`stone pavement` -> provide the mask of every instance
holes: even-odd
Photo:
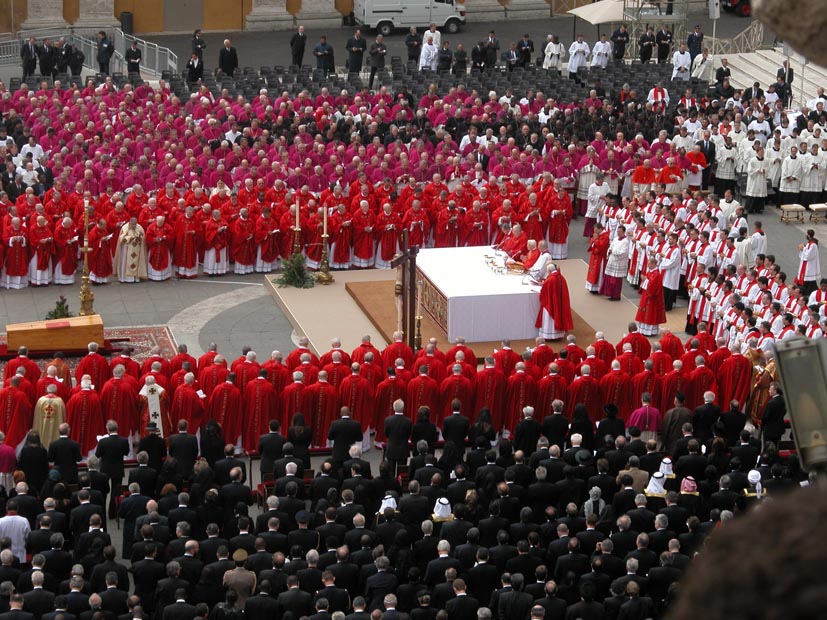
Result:
[[[443,40],[463,43],[468,53],[478,41],[486,38],[490,29],[494,29],[501,42],[501,47],[504,52],[509,42],[519,40],[527,31],[532,36],[538,54],[547,34],[556,33],[567,46],[575,37],[575,32],[583,34],[587,42],[593,44],[598,38],[598,32],[611,34],[610,25],[594,26],[572,16],[560,16],[538,20],[505,20],[474,22],[473,15],[457,35],[443,34]],[[230,38],[237,50],[241,66],[286,65],[290,62],[288,42],[292,32],[256,32],[206,33],[204,37],[208,46],[204,54],[205,68],[212,71],[217,65],[218,53],[225,38]],[[312,47],[318,42],[320,35],[325,34],[328,41],[334,48],[337,67],[344,64],[346,40],[351,36],[354,28],[337,27],[328,29],[307,29],[308,41],[304,62],[313,65]],[[146,39],[167,47],[178,55],[180,69],[184,68],[191,54],[191,34],[145,36]],[[717,24],[717,35],[719,39],[732,38],[749,26],[751,20],[723,12]],[[404,42],[406,31],[399,30],[385,40],[389,54],[408,58]],[[690,23],[700,23],[706,36],[712,36],[712,24],[706,15],[690,15]],[[765,43],[770,45],[775,37],[765,28]],[[374,39],[375,33],[368,31],[365,35],[369,42]]]

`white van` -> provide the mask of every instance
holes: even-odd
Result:
[[[408,28],[412,26],[425,29],[432,23],[452,34],[456,33],[465,22],[465,7],[454,0],[354,0],[354,16],[358,24],[370,28],[374,28],[384,36],[388,36],[397,28]]]

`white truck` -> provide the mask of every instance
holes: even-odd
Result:
[[[397,28],[408,28],[412,26],[425,29],[432,23],[451,34],[457,33],[466,20],[464,4],[459,4],[454,0],[354,0],[354,18],[359,25],[375,29],[384,36],[388,36]]]

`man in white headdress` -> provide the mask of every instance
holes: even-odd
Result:
[[[448,499],[444,497],[439,497],[434,506],[433,519],[434,522],[443,522],[453,520],[454,516]]]

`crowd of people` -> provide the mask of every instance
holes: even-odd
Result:
[[[458,612],[465,620],[514,619],[660,618],[678,596],[680,578],[726,522],[769,497],[778,497],[803,479],[794,454],[780,450],[786,411],[772,360],[718,346],[708,333],[682,341],[667,331],[653,344],[630,325],[628,335],[614,345],[600,334],[583,350],[572,337],[555,352],[543,339],[520,355],[506,342],[478,365],[461,339],[443,353],[434,341],[415,354],[399,335],[380,352],[366,338],[350,353],[337,341],[318,359],[304,341],[284,359],[278,351],[261,366],[251,350],[230,363],[214,347],[196,360],[183,345],[170,360],[155,352],[138,362],[128,347],[107,359],[93,342],[72,373],[62,353],[40,367],[23,347],[6,365],[0,397],[0,466],[6,515],[0,519],[0,610],[21,610],[35,618],[225,618],[445,618]],[[383,453],[377,472],[363,449],[370,433]],[[113,546],[106,519],[122,519],[123,548]],[[249,456],[258,457],[262,485],[255,487]],[[320,454],[317,474],[305,480],[314,453]],[[250,508],[260,492],[261,515]]]

